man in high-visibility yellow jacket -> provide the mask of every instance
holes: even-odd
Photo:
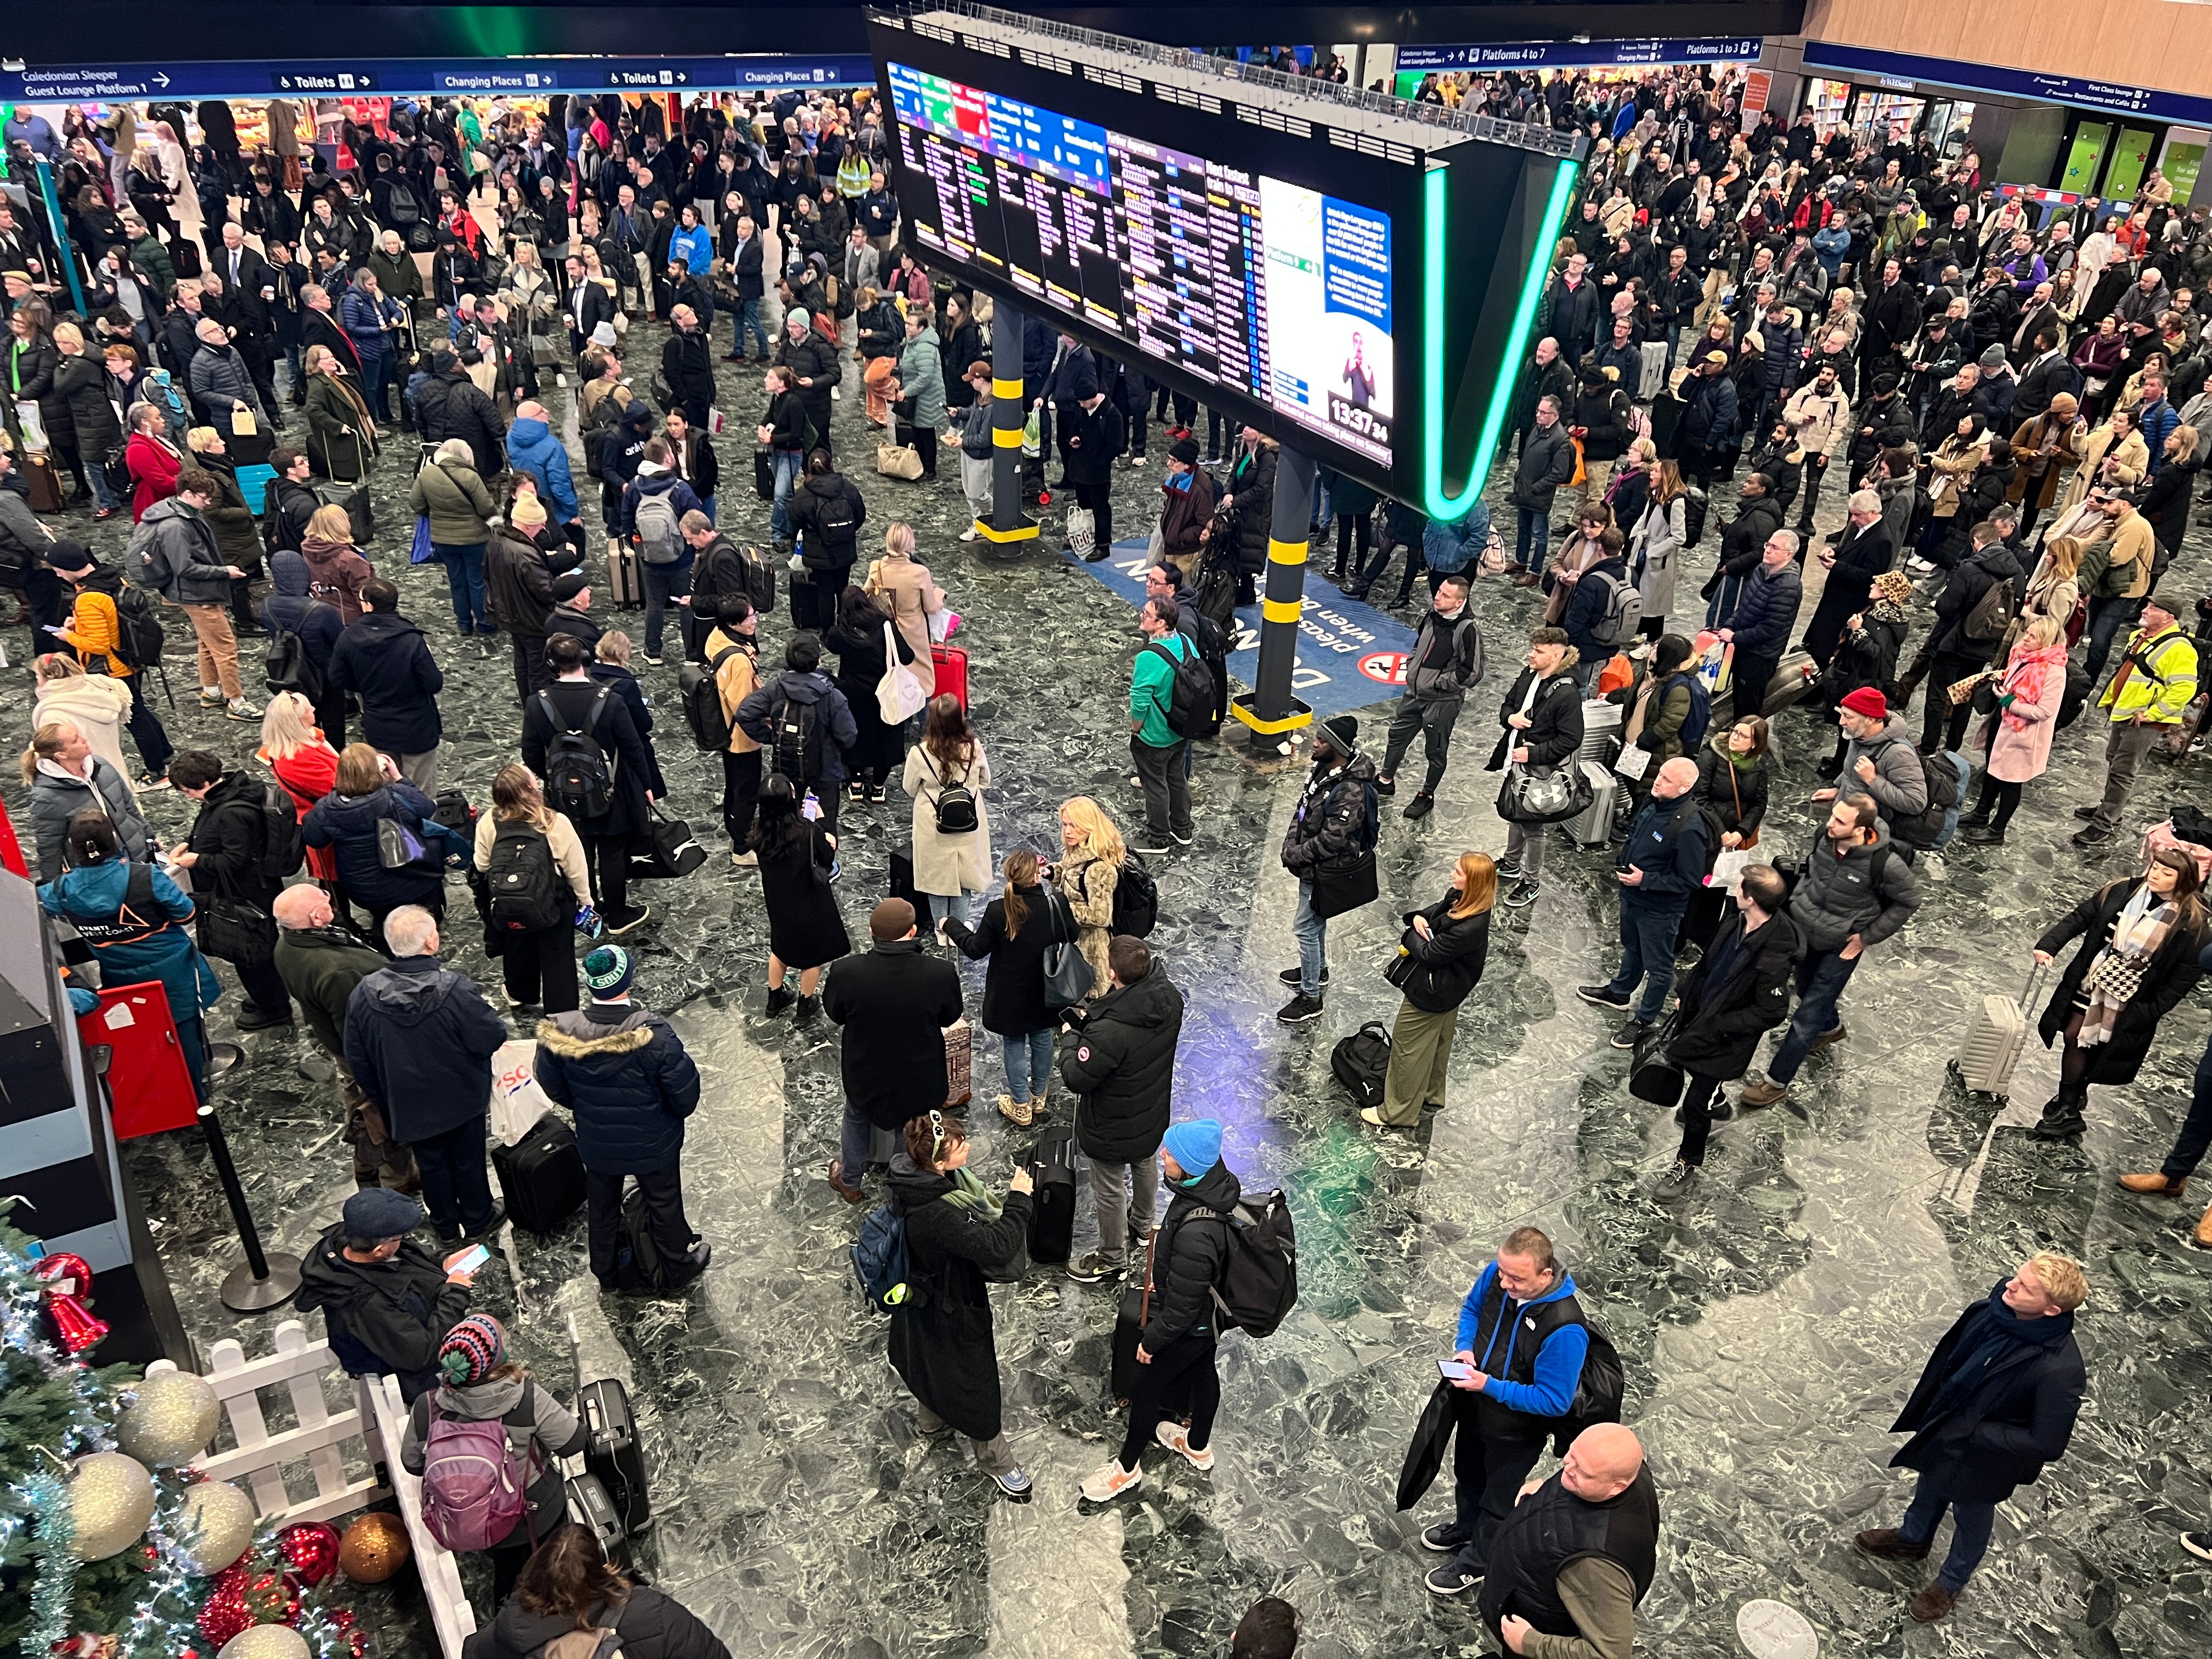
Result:
[[[2153,744],[2181,723],[2197,690],[2198,663],[2195,642],[2177,626],[2175,616],[2159,598],[2151,598],[2144,605],[2140,625],[2129,640],[2123,658],[2098,705],[2108,713],[2107,777],[2102,801],[2075,809],[2089,822],[2071,838],[2076,846],[2093,846],[2112,840],[2118,828],[2120,814],[2143,758]]]

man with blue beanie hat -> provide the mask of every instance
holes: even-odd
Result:
[[[1166,1131],[1160,1151],[1161,1174],[1174,1195],[1152,1249],[1147,1316],[1135,1354],[1138,1364],[1125,1439],[1118,1455],[1082,1482],[1081,1495],[1095,1502],[1108,1502],[1139,1485],[1142,1449],[1155,1440],[1204,1473],[1215,1466],[1210,1437],[1221,1395],[1215,1359],[1219,1323],[1213,1296],[1233,1246],[1228,1218],[1242,1199],[1241,1184],[1222,1159],[1223,1127],[1212,1119],[1176,1123]],[[1187,1431],[1176,1417],[1187,1407],[1190,1420]]]

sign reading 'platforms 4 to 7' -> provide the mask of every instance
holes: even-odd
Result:
[[[762,54],[699,58],[371,59],[295,62],[274,60],[42,66],[0,72],[0,102],[100,102],[282,96],[527,95],[557,92],[647,91],[688,92],[868,85],[875,76],[867,55],[799,56]]]

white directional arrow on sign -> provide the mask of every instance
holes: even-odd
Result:
[[[170,84],[170,78],[165,73],[158,72],[152,78],[155,83],[161,87],[165,88]]]

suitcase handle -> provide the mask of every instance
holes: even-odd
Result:
[[[2039,991],[2040,983],[2048,975],[2052,964],[2036,961],[2032,966],[2021,994],[2021,1007],[2024,1015],[2032,1015],[2034,1003]]]

